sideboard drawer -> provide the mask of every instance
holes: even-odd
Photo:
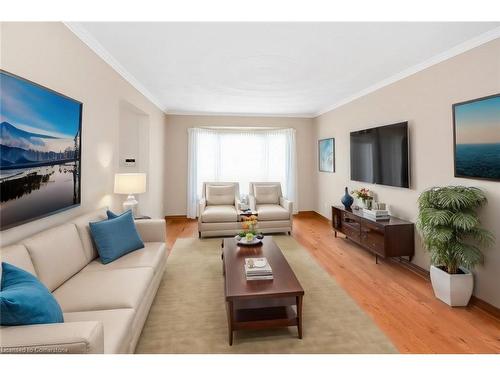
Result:
[[[354,222],[358,223],[361,221],[360,218],[353,214],[349,212],[344,212],[346,211],[342,212],[342,221],[347,222]]]
[[[348,237],[357,242],[361,242],[360,227],[359,223],[354,223],[354,225],[352,224],[343,223],[342,226],[342,232]]]
[[[362,244],[366,246],[372,250],[380,255],[384,256],[385,242],[385,234],[383,228],[378,227],[376,224],[372,224],[367,222],[361,222],[361,238]]]

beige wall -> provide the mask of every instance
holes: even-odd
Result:
[[[143,211],[152,216],[162,217],[163,213],[164,171],[163,161],[165,114],[155,106],[127,82],[61,23],[1,23],[1,68],[83,102],[82,139],[82,203],[80,207],[1,232],[1,245],[14,242],[26,236],[63,222],[69,218],[106,204],[118,209],[123,198],[113,195],[113,177],[118,168],[118,145],[120,122],[120,103],[127,102],[141,111],[148,118],[150,135],[149,156],[154,162],[149,162],[148,191],[144,197]]]
[[[332,174],[315,172],[315,178],[317,183],[316,210],[326,217],[330,217],[330,205],[339,204],[345,185],[352,189],[365,186],[375,191],[380,201],[387,202],[394,215],[414,221],[417,216],[417,198],[424,189],[437,185],[459,184],[479,187],[485,191],[489,200],[488,206],[481,211],[481,218],[484,225],[495,233],[498,241],[493,248],[486,251],[485,265],[476,269],[475,295],[500,308],[500,182],[454,178],[453,167],[453,140],[451,107],[453,103],[500,93],[500,39],[484,45],[457,56],[329,112],[315,119],[316,138],[336,137],[336,173]],[[409,120],[411,149],[411,189],[392,188],[350,181],[349,132],[355,130],[393,123]],[[417,235],[415,263],[425,268],[429,267],[428,255],[422,248]]]
[[[165,144],[166,152],[166,173],[165,209],[167,215],[185,215],[187,203],[187,174],[188,138],[187,129],[193,127],[214,126],[255,127],[287,127],[296,129],[299,196],[299,210],[312,210],[314,206],[314,199],[315,189],[312,179],[314,175],[315,161],[315,153],[313,123],[312,119],[302,118],[262,117],[211,116],[210,116],[168,115]]]

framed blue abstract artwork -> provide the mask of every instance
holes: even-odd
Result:
[[[318,141],[319,163],[319,171],[322,172],[331,172],[331,173],[335,172],[335,138],[328,138],[324,139]]]
[[[453,106],[454,148],[455,177],[492,180],[500,181],[500,94],[494,95],[455,104]]]

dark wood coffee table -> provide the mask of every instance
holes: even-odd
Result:
[[[229,344],[232,345],[233,339],[233,332],[239,330],[262,329],[278,327],[297,326],[299,339],[302,339],[302,304],[304,291],[291,268],[279,248],[270,236],[264,238],[262,245],[249,247],[245,246],[239,247],[235,238],[224,239],[222,245],[223,270],[225,282],[225,294],[228,324]],[[260,280],[246,281],[244,269],[244,259],[252,257],[266,257],[273,270],[273,280]]]

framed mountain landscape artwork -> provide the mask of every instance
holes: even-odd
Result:
[[[0,229],[3,230],[80,205],[81,181],[81,131],[82,103],[39,85],[4,71],[0,69],[0,198]]]
[[[319,163],[319,172],[329,172],[333,173],[335,170],[335,138],[328,138],[324,139],[318,141]]]
[[[456,104],[453,105],[454,140],[455,177],[459,177],[500,181],[500,94],[494,95]]]

